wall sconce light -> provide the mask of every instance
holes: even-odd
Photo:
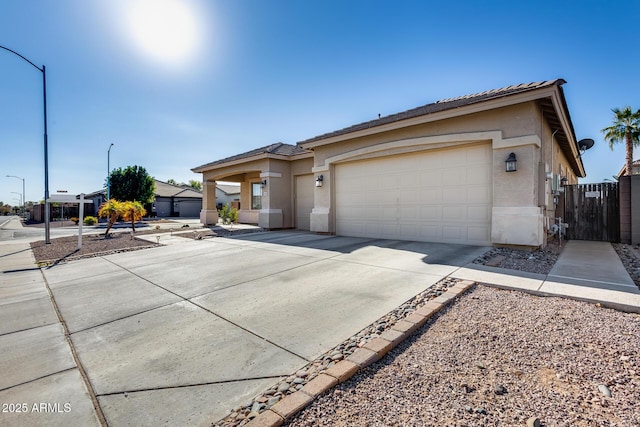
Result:
[[[315,183],[316,187],[322,187],[323,183],[323,175],[319,175],[316,179]]]
[[[266,179],[260,182],[262,188],[266,187],[267,183],[267,180]]]
[[[562,178],[561,176],[560,182],[562,186],[566,186],[568,182],[568,178],[564,176]]]
[[[511,152],[505,162],[506,166],[506,172],[513,172],[517,170],[517,169],[516,165],[517,161],[515,153]]]

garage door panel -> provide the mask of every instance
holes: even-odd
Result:
[[[468,227],[468,240],[471,241],[484,242],[490,239],[490,231],[488,227],[476,227],[470,226],[472,227]]]
[[[442,185],[442,178],[441,174],[435,171],[420,171],[420,177],[419,184],[422,186],[427,186]],[[423,167],[427,167],[425,164]]]
[[[481,223],[486,223],[490,222],[491,209],[486,206],[467,206],[468,220],[475,221]]]
[[[491,199],[491,187],[487,186],[471,186],[466,189],[467,195],[467,204],[484,204],[486,200]]]
[[[440,204],[442,201],[442,188],[433,188],[427,189],[425,188],[420,191],[421,198],[420,201],[423,204],[433,205],[434,204]]]
[[[467,184],[487,184],[491,182],[491,170],[487,170],[487,168],[483,165],[469,167],[466,172],[467,174]]]
[[[464,243],[466,240],[466,226],[465,228],[458,226],[443,226],[443,239],[455,243]]]
[[[335,169],[336,234],[366,237],[482,244],[490,244],[490,216],[492,201],[492,150],[489,144],[445,150],[437,150],[408,155],[388,157],[337,165]]]
[[[418,206],[408,206],[401,209],[400,214],[400,220],[403,221],[409,220],[410,221],[419,221],[420,217],[420,207]]]

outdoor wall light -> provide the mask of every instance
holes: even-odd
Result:
[[[260,182],[262,188],[266,187],[267,183],[267,180],[266,179]]]
[[[511,152],[505,162],[506,166],[506,172],[513,172],[517,170],[516,165],[517,161],[515,153]]]
[[[323,183],[323,175],[319,175],[316,179],[315,183],[316,187],[322,187]]]

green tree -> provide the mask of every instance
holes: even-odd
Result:
[[[115,199],[110,199],[102,204],[99,209],[98,214],[99,217],[108,219],[108,225],[104,235],[107,236],[110,230],[115,223],[123,213],[123,204]]]
[[[141,203],[150,203],[154,200],[155,186],[154,178],[149,175],[143,166],[128,166],[122,170],[122,168],[114,169],[111,173],[111,190],[110,194],[112,198],[121,201],[137,201]]]
[[[194,180],[190,180],[189,182],[189,186],[199,191],[202,191],[202,182],[200,181]]]
[[[605,139],[609,144],[611,150],[615,149],[613,144],[624,141],[626,153],[625,161],[626,169],[626,175],[632,175],[633,161],[633,147],[640,145],[640,109],[634,112],[630,106],[627,106],[622,109],[615,108],[611,110],[614,113],[612,125],[601,130],[604,134]]]
[[[173,185],[177,185],[175,186],[180,185],[173,179],[171,178],[167,180],[167,183]]]
[[[142,219],[146,213],[146,211],[141,203],[137,201],[126,201],[121,204],[122,214],[123,220],[131,222],[133,232],[135,232],[135,222]]]

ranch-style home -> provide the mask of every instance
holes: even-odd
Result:
[[[557,195],[563,185],[576,183],[585,172],[562,86],[566,81],[560,79],[512,86],[444,100],[314,137],[293,145],[277,143],[196,167],[192,170],[203,175],[203,203],[200,218],[204,224],[217,224],[216,181],[240,182],[240,222],[257,224],[266,229],[294,228],[336,235],[477,245],[518,245],[537,247],[545,245],[548,231],[554,220]]]

